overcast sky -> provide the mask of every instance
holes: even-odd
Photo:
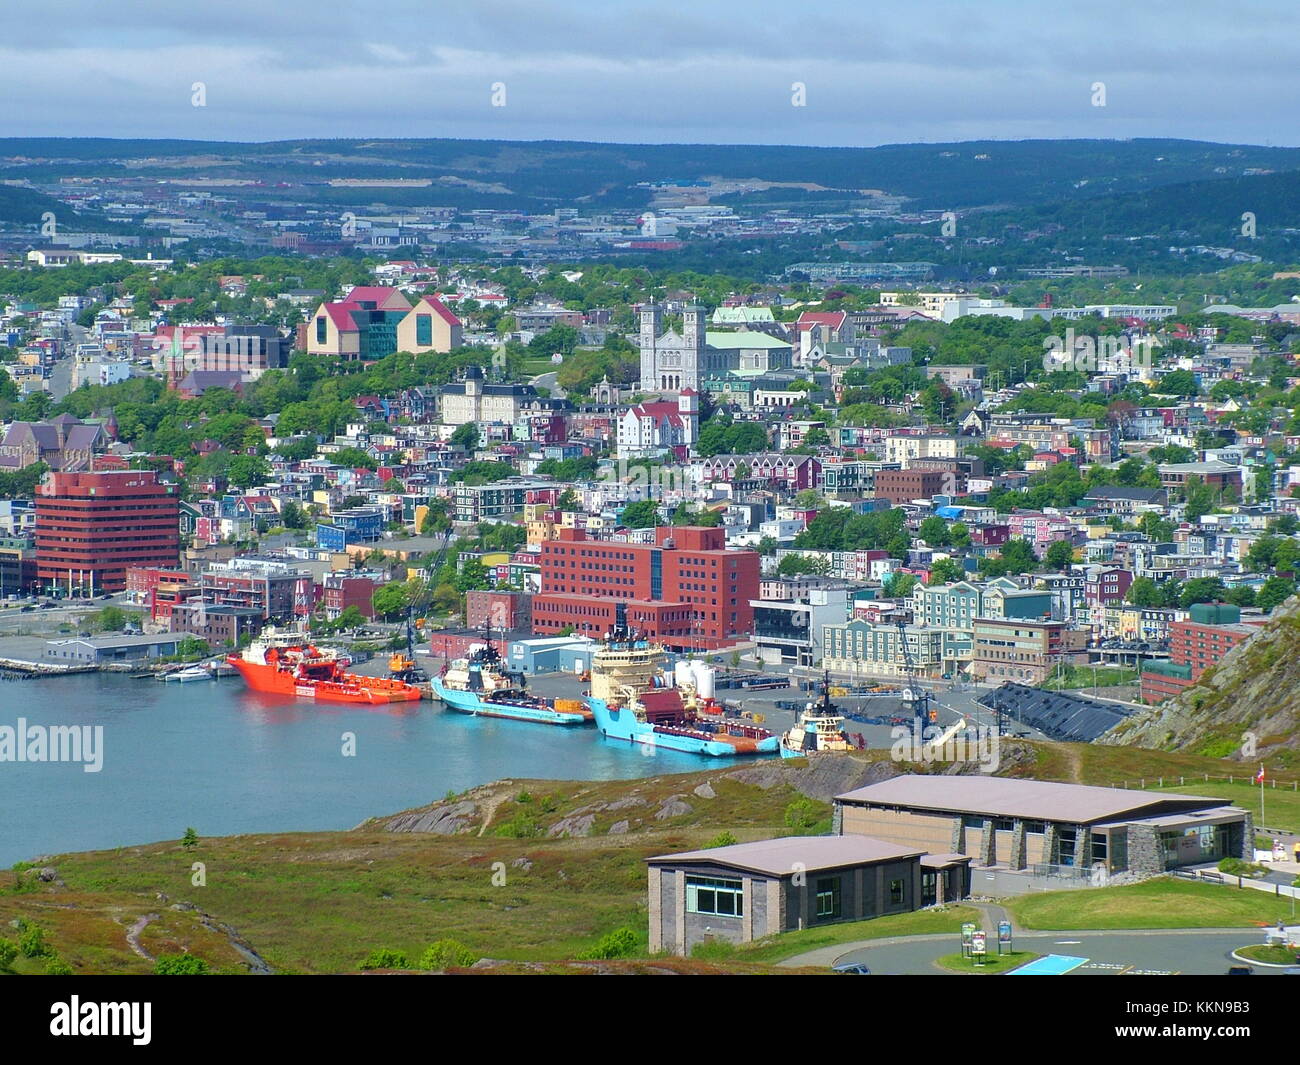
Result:
[[[1,135],[148,137],[243,140],[375,136],[842,145],[999,138],[1167,136],[1276,145],[1299,145],[1294,5],[1277,0],[1044,3],[1040,0],[909,0],[888,5],[834,0],[661,0],[466,0],[452,5],[433,0],[219,0],[28,0],[23,18],[6,17],[0,55]],[[791,106],[793,82],[806,85],[806,107]],[[191,106],[194,82],[205,84],[206,107]],[[505,84],[505,107],[492,106],[492,84]],[[1092,105],[1097,81],[1105,85],[1105,106]]]

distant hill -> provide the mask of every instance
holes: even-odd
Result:
[[[1300,764],[1300,658],[1294,653],[1300,644],[1300,597],[1295,597],[1277,609],[1259,634],[1239,645],[1203,675],[1198,683],[1173,699],[1138,713],[1103,736],[1097,743],[1141,747],[1252,762],[1266,756],[1275,764]],[[1246,732],[1254,737],[1254,747],[1243,746]]]
[[[602,206],[638,206],[649,202],[650,194],[640,183],[696,181],[712,177],[810,183],[836,190],[877,189],[911,198],[918,208],[941,209],[996,205],[1017,206],[1089,199],[1105,193],[1134,194],[1172,185],[1243,176],[1251,169],[1300,170],[1300,149],[1163,139],[982,141],[847,148],[740,145],[648,145],[553,141],[519,142],[492,140],[306,140],[244,144],[204,141],[0,138],[0,176],[47,180],[65,174],[252,176],[271,186],[278,182],[311,183],[321,199],[337,199],[327,180],[342,177],[432,177],[432,187],[370,190],[365,194],[379,202],[409,205],[466,201],[516,206],[587,202]]]
[[[0,223],[19,225],[39,226],[42,214],[48,211],[54,212],[57,218],[69,218],[74,214],[68,206],[53,198],[30,189],[8,186],[0,186]]]

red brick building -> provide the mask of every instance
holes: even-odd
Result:
[[[135,567],[175,567],[179,554],[179,498],[175,486],[159,483],[155,472],[133,470],[118,472],[76,473],[50,473],[38,488],[35,499],[37,576],[42,585],[82,588],[87,592],[120,592],[126,588],[126,570]]]
[[[556,539],[542,544],[540,564],[540,591],[533,599],[533,632],[550,636],[571,626],[574,632],[600,638],[613,625],[616,602],[625,601],[630,625],[673,648],[716,649],[752,633],[753,617],[750,600],[759,597],[759,555],[753,550],[727,550],[722,528],[665,527],[656,529],[654,544],[638,544],[589,539],[581,529],[560,529]]]
[[[466,628],[479,629],[488,624],[494,631],[531,630],[532,618],[532,596],[524,591],[502,590],[471,590],[466,593]]]
[[[1145,664],[1141,677],[1141,694],[1144,701],[1150,703],[1160,702],[1194,685],[1209,667],[1217,665],[1232,649],[1258,632],[1260,624],[1240,624],[1240,609],[1235,606],[1217,603],[1193,605],[1188,620],[1174,622],[1170,628],[1170,658]]]
[[[355,606],[366,619],[374,619],[373,595],[378,585],[373,578],[366,576],[356,576],[340,573],[326,575],[322,586],[320,604],[329,620],[335,619],[348,608]]]
[[[965,473],[928,469],[912,468],[904,470],[878,470],[874,476],[874,496],[878,499],[884,499],[894,504],[900,504],[937,495],[958,495],[964,492],[966,487]]]

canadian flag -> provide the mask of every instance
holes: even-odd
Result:
[[[1262,784],[1265,780],[1265,770],[1262,764],[1259,770],[1255,777],[1255,783]]]

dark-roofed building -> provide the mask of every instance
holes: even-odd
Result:
[[[834,797],[837,830],[901,846],[970,856],[978,866],[1042,873],[1071,872],[1084,876],[1099,868],[1107,874],[1126,872],[1152,876],[1182,866],[1216,862],[1225,857],[1252,858],[1254,843],[1252,814],[1215,798],[979,775],[903,775]]]
[[[1122,485],[1103,485],[1091,489],[1083,498],[1084,504],[1091,504],[1104,514],[1130,515],[1137,513],[1143,508],[1148,507],[1163,508],[1167,506],[1168,494],[1166,490]]]
[[[466,368],[463,380],[446,384],[440,390],[442,424],[458,426],[470,422],[495,422],[512,425],[524,411],[560,411],[572,408],[568,401],[541,397],[532,385],[487,383],[479,366],[472,365]]]
[[[69,414],[61,414],[46,421],[36,422],[15,421],[10,425],[0,446],[0,469],[16,470],[44,461],[52,470],[60,472],[77,472],[90,470],[93,456],[107,447],[110,441],[103,425],[97,422],[83,422]]]
[[[687,955],[697,944],[717,939],[740,943],[787,931],[914,910],[927,905],[964,898],[969,892],[969,857],[950,854],[926,855],[924,849],[853,835],[787,837],[648,858],[650,949]]]
[[[1082,742],[1091,742],[1128,717],[1132,711],[1123,705],[1099,700],[1069,692],[1043,690],[1008,681],[993,691],[978,697],[977,702],[1000,716],[1031,726],[1052,740]]]

